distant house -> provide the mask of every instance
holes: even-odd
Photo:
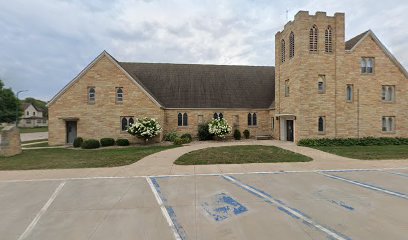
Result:
[[[19,127],[41,127],[48,126],[48,121],[47,117],[44,117],[44,112],[46,111],[42,109],[37,107],[30,103],[24,103],[23,105],[24,113],[19,123]]]

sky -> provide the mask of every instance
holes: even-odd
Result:
[[[331,16],[336,12],[344,12],[346,16],[346,40],[364,31],[371,29],[404,66],[408,69],[408,2],[403,0],[374,1],[370,0],[217,0],[39,0],[0,0],[0,77],[5,83],[6,87],[11,87],[14,91],[27,90],[20,98],[33,97],[48,101],[105,49],[119,61],[141,62],[197,63],[206,64],[262,65],[274,66],[274,37],[276,32],[281,30],[286,22],[292,19],[299,10],[305,10],[312,14],[318,11],[324,11]]]

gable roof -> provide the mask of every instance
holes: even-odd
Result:
[[[223,65],[181,64],[155,63],[139,63],[119,62],[119,65],[131,76],[143,86],[160,102],[167,108],[269,108],[273,102],[275,97],[275,80],[274,67],[266,66],[245,66]]]
[[[345,42],[345,49],[347,50],[351,50],[365,35],[370,31],[366,31],[356,36]]]
[[[389,50],[385,47],[372,30],[369,30],[349,40],[345,43],[346,45],[346,51],[354,51],[358,45],[359,46],[367,37],[371,37],[373,40],[383,51],[390,59],[400,70],[405,76],[407,79],[408,77],[408,72]]]
[[[44,112],[45,110],[36,106],[35,105],[31,103],[25,103],[27,102],[23,103],[22,107],[24,111],[31,105],[32,105],[34,109],[38,112]]]
[[[147,92],[145,87],[141,86],[139,81],[138,81],[132,77],[120,66],[118,61],[114,58],[106,51],[105,50],[99,55],[85,68],[73,79],[62,89],[48,102],[46,106],[50,106],[51,105],[62,95],[76,82],[91,68],[103,57],[106,57],[116,66],[131,80],[138,86],[139,86],[142,91],[159,107],[163,107],[162,104],[157,101],[151,94],[151,93]]]

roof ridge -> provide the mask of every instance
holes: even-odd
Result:
[[[222,64],[210,64],[192,63],[172,63],[146,62],[132,62],[118,61],[119,64],[146,64],[146,65],[150,64],[155,65],[155,64],[160,65],[175,65],[182,66],[180,65],[191,66],[219,66],[224,67],[222,66],[229,67],[260,67],[275,68],[275,66],[261,65],[240,65],[232,64],[234,65]]]

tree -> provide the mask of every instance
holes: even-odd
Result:
[[[1,79],[0,82],[0,123],[3,122],[8,122],[6,123],[14,122],[16,118],[16,111],[18,108],[18,116],[22,116],[22,112],[20,108],[20,102],[15,95],[11,88],[4,88],[4,84]]]

